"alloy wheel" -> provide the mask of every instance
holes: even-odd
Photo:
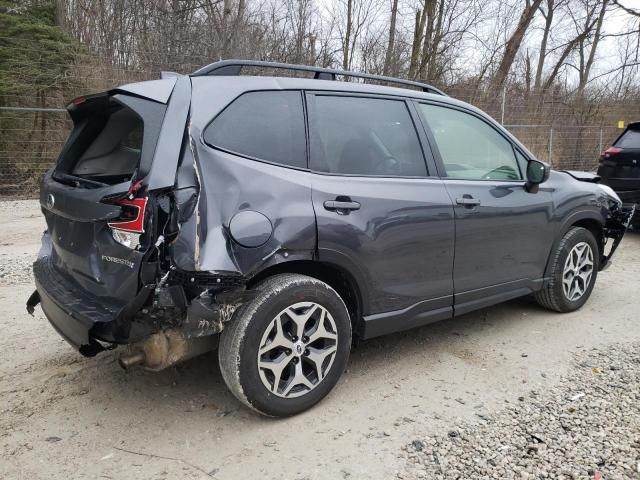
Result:
[[[337,351],[338,337],[335,321],[326,308],[314,302],[299,302],[284,309],[269,323],[262,337],[257,357],[259,374],[263,384],[271,393],[284,398],[292,398],[302,396],[317,387],[326,376],[332,365]]]
[[[585,242],[579,242],[571,250],[565,262],[563,273],[563,291],[567,299],[571,301],[576,301],[582,297],[588,289],[591,281],[594,267],[593,262],[593,252],[591,246]]]

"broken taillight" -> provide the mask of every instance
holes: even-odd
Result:
[[[117,199],[114,203],[122,207],[121,216],[116,220],[108,223],[114,240],[126,247],[133,249],[137,249],[140,244],[140,237],[144,230],[144,225],[145,213],[148,201],[148,196],[141,198],[129,198]]]
[[[618,147],[610,147],[600,154],[602,158],[609,158],[616,155],[621,152],[623,151],[623,149]]]
[[[144,219],[148,198],[144,197],[145,198],[125,198],[117,200],[114,203],[122,207],[122,212],[119,219],[108,223],[109,226],[113,229],[139,234],[144,233]]]

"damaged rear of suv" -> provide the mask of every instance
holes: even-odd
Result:
[[[39,199],[48,225],[34,269],[36,289],[26,305],[31,314],[38,302],[54,328],[86,357],[125,344],[119,363],[126,368],[140,365],[156,371],[219,346],[221,373],[232,392],[248,406],[266,415],[285,416],[305,410],[323,398],[335,385],[345,367],[353,337],[367,338],[432,322],[533,292],[544,307],[567,312],[583,306],[592,290],[598,270],[606,265],[623,236],[630,217],[613,191],[572,173],[552,172],[509,133],[477,109],[449,98],[433,87],[408,81],[307,67],[257,62],[224,61],[205,67],[194,74],[132,84],[97,95],[78,98],[67,106],[74,127],[55,167],[44,178]],[[314,79],[238,76],[243,66],[284,68],[313,73]],[[339,74],[404,84],[423,91],[333,81]],[[476,240],[481,241],[483,252],[478,256]]]
[[[108,345],[127,343],[147,337],[156,327],[149,321],[137,321],[136,316],[149,298],[162,262],[163,231],[168,236],[172,213],[170,203],[176,201],[176,194],[166,195],[166,189],[173,189],[188,111],[190,88],[189,81],[174,79],[150,82],[142,87],[133,86],[75,100],[66,106],[73,121],[73,129],[55,167],[46,174],[41,187],[40,200],[47,225],[34,271],[37,290],[29,301],[29,309],[38,299],[55,329],[84,355],[94,356]]]

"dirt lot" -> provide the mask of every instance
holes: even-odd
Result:
[[[0,478],[112,478],[161,479],[165,478],[384,479],[406,476],[406,446],[418,438],[449,431],[456,423],[481,424],[483,416],[496,414],[532,390],[547,392],[571,367],[574,354],[640,340],[638,321],[640,276],[640,234],[628,234],[611,268],[600,275],[592,298],[581,311],[563,316],[547,312],[525,298],[449,321],[360,344],[353,352],[346,374],[329,397],[309,412],[287,420],[264,419],[246,410],[226,391],[213,353],[158,374],[144,371],[122,372],[109,352],[92,359],[81,358],[53,330],[39,311],[31,318],[23,306],[32,289],[27,266],[35,254],[44,225],[35,202],[5,202],[0,205],[4,228],[0,243],[0,327],[3,333],[0,339]]]

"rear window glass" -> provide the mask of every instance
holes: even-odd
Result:
[[[109,184],[116,183],[129,180],[139,165],[141,155],[144,129],[142,120],[135,112],[125,107],[121,107],[112,111],[105,119],[93,118],[91,122],[103,123],[103,127],[91,128],[86,128],[89,143],[87,147],[77,160],[70,173],[75,176]],[[97,131],[95,138],[91,139],[92,132]]]
[[[628,129],[616,143],[615,146],[622,148],[631,148],[640,149],[640,130],[634,130]]]
[[[319,95],[313,97],[310,109],[311,151],[311,168],[317,171],[340,174],[390,176],[426,176],[427,172],[421,148],[415,128],[407,107],[403,101],[374,98]]]
[[[249,92],[239,97],[214,119],[204,132],[204,141],[211,146],[249,157],[294,167],[306,168],[306,151],[305,128],[301,93],[297,91],[264,91],[260,92]]]

